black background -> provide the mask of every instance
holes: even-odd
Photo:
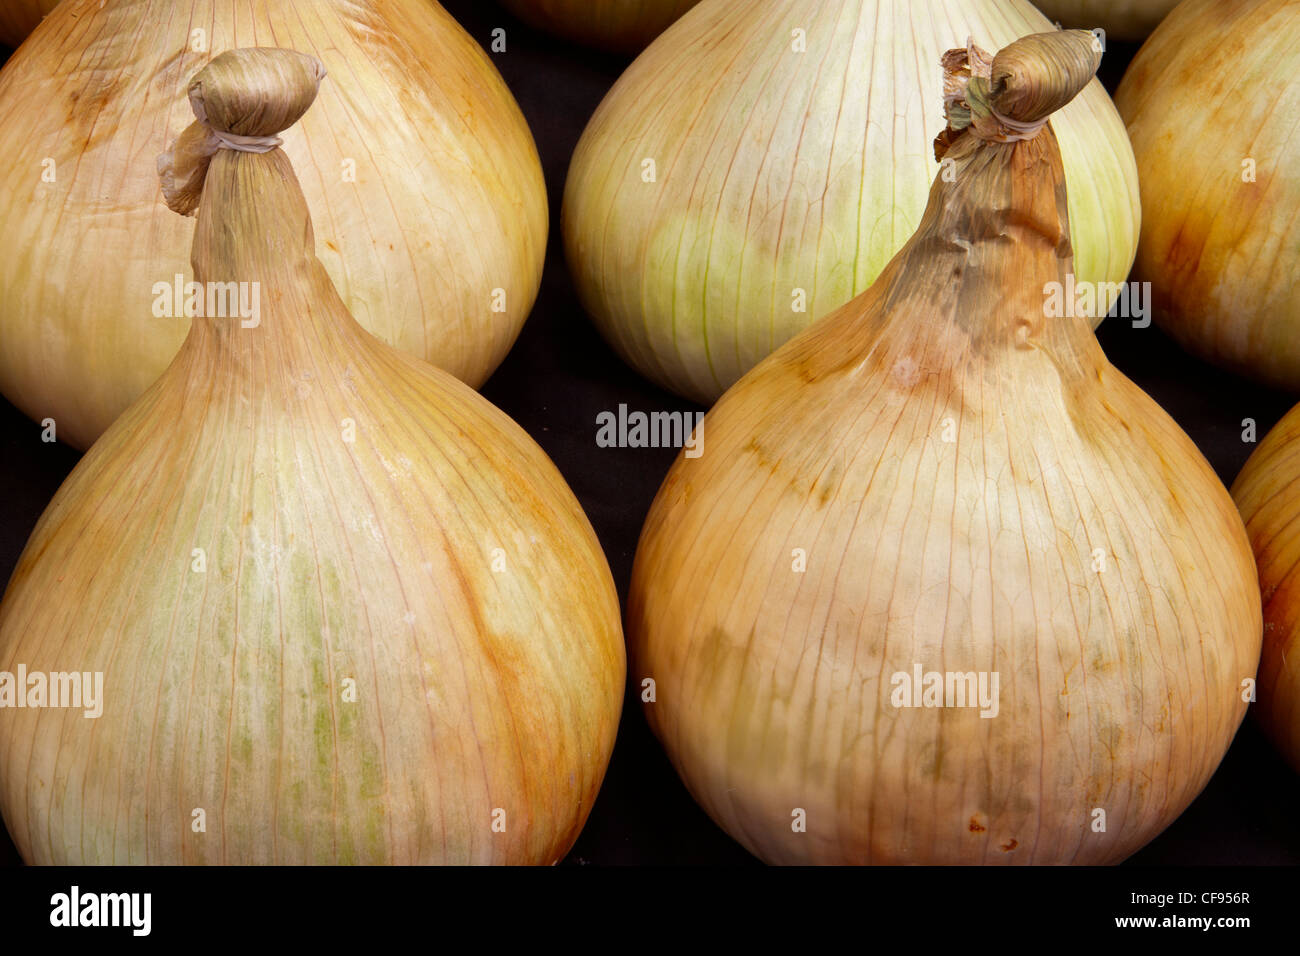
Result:
[[[569,158],[589,116],[628,62],[537,34],[486,0],[443,0],[443,4],[486,50],[494,27],[506,27],[508,50],[491,56],[515,95],[533,131],[544,166],[552,216],[552,232],[540,298],[517,344],[482,393],[521,424],[556,462],[583,505],[602,542],[624,600],[641,522],[674,456],[673,450],[597,448],[596,415],[625,403],[633,410],[697,410],[693,405],[645,383],[611,352],[584,316],[567,273],[558,231],[560,202]],[[595,809],[566,862],[572,864],[752,864],[757,862],[697,809],[646,726],[634,693],[629,695],[613,759]],[[1300,780],[1278,757],[1249,718],[1204,794],[1164,833],[1126,865],[1300,864]],[[1226,484],[1230,484],[1255,446],[1242,442],[1242,419],[1254,418],[1261,438],[1294,402],[1294,396],[1263,389],[1186,356],[1155,326],[1140,330],[1113,319],[1102,325],[1098,336],[1112,362],[1155,398],[1189,433]],[[79,455],[65,446],[42,443],[39,428],[0,398],[0,580],[7,581],[32,527]],[[1137,46],[1112,43],[1102,65],[1101,79],[1112,92]],[[0,864],[21,863],[6,834],[0,833]]]

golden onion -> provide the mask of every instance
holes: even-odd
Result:
[[[196,283],[234,282],[262,289],[258,321],[199,316],[167,372],[101,437],[70,475],[38,523],[0,605],[0,674],[84,675],[103,690],[92,708],[65,695],[34,703],[33,687],[8,682],[27,702],[0,712],[0,807],[15,845],[28,863],[553,863],[566,853],[590,811],[614,743],[625,673],[617,594],[597,538],[556,468],[517,425],[457,379],[374,339],[352,320],[315,252],[311,218],[286,151],[248,152],[213,145],[220,139],[259,149],[308,110],[323,72],[318,60],[280,49],[230,51],[212,60],[189,87],[197,117],[163,161],[168,202],[182,212],[198,205],[192,257]]]
[[[1146,207],[1134,277],[1151,283],[1155,320],[1188,350],[1203,358],[1272,385],[1300,391],[1300,286],[1295,281],[1294,219],[1300,214],[1300,175],[1296,174],[1291,142],[1300,114],[1300,84],[1278,80],[1300,71],[1300,4],[1292,0],[1186,0],[1163,22],[1132,61],[1115,98],[1132,138]]]
[[[929,184],[938,171],[929,146],[943,103],[939,74],[930,68],[946,48],[971,36],[1002,45],[1050,24],[1025,0],[809,0],[759,5],[745,0],[705,0],[641,55],[606,96],[579,143],[568,177],[562,217],[566,252],[583,305],[621,356],[650,380],[697,401],[710,402],[773,349],[870,285],[919,224]],[[1092,284],[1123,282],[1132,263],[1139,223],[1136,172],[1125,132],[1103,88],[1094,82],[1056,122],[1066,166],[1079,279]]]
[[[472,39],[433,0],[321,0],[310,4],[263,0],[69,0],[58,7],[0,72],[0,326],[0,391],[31,418],[55,420],[58,437],[85,448],[162,372],[186,336],[186,317],[158,316],[157,284],[189,281],[186,256],[193,226],[159,205],[157,180],[141,157],[161,153],[170,130],[187,115],[185,85],[216,52],[274,37],[278,44],[317,55],[337,78],[285,145],[318,217],[321,259],[353,314],[380,339],[435,363],[475,387],[484,381],[512,346],[539,288],[547,231],[547,205],[540,163],[525,121],[496,69]]]
[[[1035,6],[1049,18],[1066,26],[1090,29],[1099,28],[1105,30],[1107,39],[1134,41],[1143,40],[1177,4],[1180,0],[1034,0]]]
[[[527,23],[575,42],[622,52],[637,53],[700,0],[502,0],[504,5]]]
[[[1264,635],[1254,712],[1288,762],[1300,772],[1300,627],[1300,405],[1281,419],[1252,455],[1231,488],[1255,553],[1263,604]]]
[[[1111,863],[1130,855],[1166,827],[1206,784],[1241,722],[1260,650],[1260,603],[1249,545],[1231,498],[1191,441],[1150,398],[1108,363],[1084,317],[1048,318],[1046,289],[1072,275],[1068,203],[1054,125],[1031,131],[1085,86],[1097,63],[1089,32],[1067,31],[1024,37],[989,60],[978,48],[947,53],[948,82],[960,92],[936,148],[955,164],[951,183],[937,177],[920,227],[870,289],[781,348],[728,391],[702,422],[704,455],[676,460],[649,513],[636,555],[627,616],[629,650],[649,721],[695,799],[727,832],[764,860],[776,863]]]

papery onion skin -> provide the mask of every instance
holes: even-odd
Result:
[[[171,367],[83,457],[39,521],[0,604],[0,672],[103,672],[102,716],[88,720],[79,709],[0,709],[0,808],[22,858],[33,864],[276,864],[555,863],[573,844],[594,800],[614,743],[626,673],[617,594],[599,543],[571,491],[541,449],[509,418],[452,376],[379,342],[352,321],[315,256],[310,217],[284,149],[258,155],[220,150],[207,171],[194,247],[195,273],[263,283],[269,291],[256,329],[226,319],[198,318]],[[238,51],[202,73],[208,117],[242,91],[213,70],[267,51]],[[312,102],[300,84],[253,116],[275,132]]]
[[[700,0],[502,0],[503,5],[529,24],[575,42],[618,52],[637,53]]]
[[[1200,791],[1223,756],[1246,709],[1242,682],[1256,673],[1261,615],[1249,545],[1230,497],[1192,442],[1152,400],[1109,364],[1083,319],[1043,319],[1042,286],[1070,270],[1061,166],[1050,126],[1027,144],[972,148],[969,136],[951,149],[958,174],[949,188],[937,181],[921,228],[872,288],[777,351],[727,392],[701,423],[704,455],[675,462],[648,515],[636,556],[626,615],[633,684],[655,682],[646,716],[696,801],[734,838],[767,862],[789,864],[1105,864],[1123,860],[1165,828]],[[924,671],[1000,674],[999,713],[986,719],[975,709],[894,709],[893,677]],[[977,192],[1004,181],[1010,193]]]
[[[1286,414],[1258,446],[1233,484],[1232,493],[1242,515],[1255,554],[1263,603],[1264,636],[1254,713],[1286,760],[1300,773],[1300,617],[1300,416],[1300,406]]]
[[[1167,14],[1178,4],[1179,0],[1034,0],[1035,6],[1050,19],[1068,28],[1105,29],[1107,40],[1139,41],[1145,39]]]
[[[838,0],[756,4],[735,0],[707,0],[684,16],[634,62],[597,109],[575,152],[566,187],[562,223],[567,257],[581,300],[603,335],[627,362],[656,384],[707,404],[777,346],[869,286],[918,225],[937,167],[931,143],[944,106],[936,64],[943,51],[970,38],[993,48],[1051,26],[1026,0]],[[1094,84],[1056,119],[1067,171],[1079,280],[1122,283],[1132,263],[1140,218],[1136,170],[1122,125],[1101,84]],[[793,53],[794,29],[806,30],[807,53]],[[642,181],[646,159],[655,160],[656,183]]]
[[[320,256],[353,315],[379,338],[445,369],[475,387],[484,382],[512,346],[537,294],[547,238],[547,201],[539,158],[526,122],[500,76],[482,49],[433,0],[318,0],[309,4],[262,0],[69,0],[52,13],[0,72],[0,305],[0,392],[34,420],[55,419],[58,438],[83,449],[158,377],[185,338],[187,319],[154,317],[154,284],[189,275],[187,252],[194,227],[159,204],[157,178],[142,157],[156,156],[190,117],[183,93],[188,80],[217,52],[268,40],[319,56],[336,80],[285,143],[317,219]],[[205,52],[193,52],[197,28]]]
[[[0,45],[17,48],[47,14],[58,4],[59,0],[0,0]]]
[[[1300,178],[1295,169],[1295,138],[1300,121],[1300,86],[1291,80],[1300,69],[1300,5],[1292,0],[1186,0],[1160,25],[1134,59],[1117,90],[1116,104],[1127,124],[1136,155],[1146,210],[1133,278],[1151,282],[1154,320],[1191,353],[1265,384],[1300,391],[1300,286],[1296,282],[1294,226],[1300,211]]]

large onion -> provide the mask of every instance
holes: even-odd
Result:
[[[16,47],[30,34],[44,16],[54,9],[60,0],[0,0],[0,45]]]
[[[1108,39],[1134,41],[1144,39],[1180,0],[1032,0],[1042,13],[1067,27],[1104,28]]]
[[[33,419],[54,418],[59,437],[84,448],[160,374],[185,337],[187,322],[154,317],[154,285],[189,272],[185,255],[193,226],[159,205],[156,177],[140,158],[162,152],[169,131],[187,116],[186,82],[218,51],[268,40],[319,56],[337,79],[285,144],[318,217],[321,258],[356,319],[382,339],[442,367],[473,386],[482,383],[510,349],[536,297],[546,242],[547,208],[540,163],[527,125],[497,71],[474,41],[433,0],[314,0],[68,0],[52,13],[0,73],[0,367],[0,391]]]
[[[522,19],[535,26],[579,43],[630,53],[636,53],[700,0],[502,0],[503,4]]]
[[[937,171],[930,144],[943,102],[939,75],[931,66],[948,46],[967,41],[1002,44],[1050,24],[1025,0],[792,0],[778,4],[708,0],[688,13],[635,61],[600,105],[576,150],[565,191],[563,228],[568,259],[584,304],[606,337],[630,364],[657,383],[699,401],[709,402],[782,342],[870,285],[919,223],[929,185]],[[1096,83],[1064,111],[1057,124],[1066,163],[1080,281],[1123,282],[1132,262],[1139,221],[1136,174],[1126,134],[1104,90]]]
[[[1255,552],[1263,601],[1264,637],[1254,712],[1287,760],[1300,772],[1300,552],[1300,406],[1296,407],[1279,422],[1254,452],[1231,488]]]
[[[557,470],[517,425],[453,377],[380,343],[353,322],[314,253],[311,219],[286,152],[216,152],[203,180],[210,129],[195,122],[167,158],[168,199],[180,211],[201,195],[192,255],[196,281],[247,282],[262,290],[260,322],[198,317],[173,364],[82,459],[41,518],[0,605],[0,673],[102,673],[101,716],[48,706],[0,710],[0,807],[17,848],[30,863],[554,863],[574,841],[593,802],[612,749],[625,677],[617,595],[596,536]],[[262,140],[293,123],[312,102],[321,75],[317,60],[282,50],[239,50],[215,58],[190,87],[196,108],[219,132]]]
[[[1260,648],[1260,607],[1250,549],[1232,500],[1190,440],[1152,400],[1109,364],[1083,318],[1045,318],[1044,288],[1072,271],[1062,162],[1051,127],[1011,145],[991,109],[1023,125],[1043,119],[1082,88],[1096,65],[1089,32],[1069,31],[1030,36],[1007,47],[953,109],[947,147],[956,176],[936,181],[920,228],[871,289],[787,344],[731,388],[702,422],[705,455],[677,460],[652,506],[636,556],[627,618],[634,682],[643,686],[648,718],[695,798],[731,835],[767,861],[787,863],[1106,863],[1122,859],[1161,832],[1200,791],[1219,762],[1246,710],[1244,681],[1254,675]],[[945,59],[954,79],[969,60],[960,49]]]
[[[1135,57],[1117,92],[1116,102],[1128,126],[1137,158],[1145,209],[1134,277],[1151,282],[1155,319],[1186,348],[1204,358],[1273,385],[1300,391],[1300,283],[1296,282],[1295,220],[1300,214],[1300,175],[1296,170],[1294,138],[1300,128],[1300,85],[1291,79],[1300,71],[1300,4],[1292,0],[1185,0],[1159,27]]]

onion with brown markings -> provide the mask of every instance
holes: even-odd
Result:
[[[258,321],[199,316],[167,372],[101,437],[68,478],[38,523],[0,605],[0,672],[103,674],[99,717],[53,706],[0,709],[0,809],[23,859],[36,864],[213,863],[553,863],[573,844],[594,801],[615,740],[625,674],[617,594],[600,546],[577,501],[545,454],[510,419],[452,376],[379,342],[353,321],[314,251],[313,223],[290,161],[274,137],[309,109],[323,71],[316,59],[276,48],[230,51],[212,60],[189,87],[197,117],[162,163],[164,189],[173,209],[197,212],[192,261],[198,283],[234,282],[261,290]]]
[[[512,346],[537,294],[547,238],[547,201],[541,167],[529,129],[497,70],[478,46],[434,0],[65,0],[0,71],[0,360],[0,392],[34,420],[55,419],[58,437],[84,449],[164,370],[186,336],[188,316],[160,315],[156,287],[190,279],[186,256],[193,225],[163,209],[147,158],[165,149],[169,130],[189,114],[184,92],[191,77],[219,51],[268,40],[318,56],[336,79],[285,145],[316,214],[322,260],[357,321],[388,343],[430,361],[476,387],[484,382]]]
[[[1115,96],[1136,154],[1147,215],[1143,223],[1134,277],[1151,283],[1154,319],[1185,348],[1202,358],[1276,387],[1300,391],[1300,283],[1296,282],[1295,222],[1300,213],[1300,178],[1295,165],[1294,138],[1300,130],[1300,84],[1291,79],[1300,71],[1300,3],[1295,0],[1185,0],[1163,21],[1131,63]]]
[[[566,254],[582,302],[602,333],[627,362],[658,385],[708,404],[775,348],[870,285],[919,224],[936,166],[929,144],[944,101],[939,75],[931,67],[948,47],[973,35],[1001,45],[1050,25],[1027,0],[790,0],[782,3],[706,0],[684,16],[629,67],[593,115],[573,157],[564,196],[563,225]],[[1096,321],[1107,313],[1113,285],[1126,279],[1135,251],[1139,220],[1137,176],[1128,139],[1105,90],[1095,81],[1056,120],[1070,191],[1072,238],[1080,279],[1105,291]]]
[[[1233,484],[1232,492],[1240,510],[1255,554],[1263,603],[1264,635],[1254,712],[1284,757],[1300,772],[1300,405],[1286,414],[1259,445]]]
[[[1053,125],[1034,130],[1086,86],[1098,62],[1090,33],[1068,30],[1018,39],[989,62],[980,51],[955,50],[944,58],[953,100],[937,152],[953,162],[953,176],[936,178],[920,228],[867,291],[781,348],[726,393],[703,421],[704,455],[677,459],[650,510],[636,556],[626,621],[635,683],[654,681],[647,717],[694,797],[726,831],[766,861],[782,863],[1113,863],[1143,847],[1192,801],[1218,765],[1246,710],[1243,682],[1254,675],[1260,648],[1260,606],[1250,549],[1231,498],[1191,441],[1151,399],[1108,363],[1084,317],[1050,317],[1044,290],[1073,273],[1065,175]]]

